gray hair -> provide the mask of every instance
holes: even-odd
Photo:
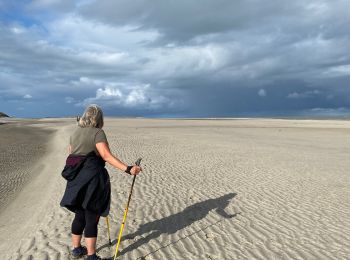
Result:
[[[103,115],[102,109],[98,106],[94,104],[90,105],[85,109],[83,116],[79,119],[78,125],[81,127],[89,127],[102,128],[104,124]]]

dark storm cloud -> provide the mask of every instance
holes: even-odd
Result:
[[[1,4],[0,37],[0,110],[8,107],[22,115],[38,114],[38,106],[46,105],[51,116],[78,112],[88,103],[98,103],[108,111],[122,115],[160,115],[225,116],[242,114],[283,113],[297,114],[307,110],[313,113],[346,113],[350,105],[349,95],[350,57],[348,50],[350,43],[349,14],[350,2],[345,0],[329,1],[248,1],[210,0],[148,1],[144,0],[128,1],[86,0],[74,1],[38,0],[20,4]]]
[[[115,25],[126,25],[131,24],[137,26],[141,29],[157,29],[168,39],[177,41],[194,38],[204,35],[210,35],[219,36],[226,33],[235,32],[245,32],[249,31],[267,35],[283,30],[290,33],[287,38],[298,38],[323,32],[329,37],[347,34],[339,28],[345,29],[349,21],[348,10],[350,6],[349,1],[288,1],[284,0],[278,1],[266,1],[256,0],[250,1],[242,0],[238,1],[222,0],[213,1],[209,0],[196,1],[192,0],[165,1],[159,0],[154,1],[140,0],[131,2],[126,0],[117,1],[99,0],[82,7],[80,12],[90,18],[92,18]]]

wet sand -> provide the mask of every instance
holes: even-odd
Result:
[[[281,120],[275,119],[219,120],[183,120],[123,119],[105,118],[105,129],[112,151],[124,161],[130,163],[142,156],[144,172],[137,178],[121,248],[120,259],[337,259],[350,259],[350,224],[348,220],[350,213],[350,161],[348,157],[350,142],[350,122],[330,120]],[[75,127],[75,120],[57,121],[50,119],[50,121],[40,120],[38,126],[50,126],[57,131],[49,143],[50,148],[43,161],[39,175],[25,185],[17,197],[0,216],[0,252],[6,252],[6,259],[67,259],[70,248],[70,226],[73,216],[68,210],[58,207],[66,183],[60,175],[67,152],[66,148],[69,135]],[[115,245],[132,178],[124,173],[108,167],[112,185],[112,201],[110,217],[112,240]],[[99,224],[98,253],[104,257],[113,256],[114,247],[108,247],[106,223],[102,217]]]

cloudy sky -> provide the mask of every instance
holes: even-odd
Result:
[[[272,1],[254,0],[99,0],[21,0],[17,1],[0,0],[0,110],[12,116],[29,117],[64,116],[80,114],[88,103],[98,103],[107,115],[124,116],[199,117],[282,115],[348,115],[350,110],[350,0],[276,0]]]

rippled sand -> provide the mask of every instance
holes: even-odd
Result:
[[[25,124],[6,123],[8,124],[0,124],[0,143],[1,147],[0,152],[0,210],[5,210],[6,205],[12,200],[25,184],[29,180],[33,177],[34,173],[31,166],[38,161],[45,154],[49,138],[52,133],[52,131],[41,129],[43,128],[31,127]]]
[[[350,212],[350,162],[348,158],[350,121],[282,120],[178,120],[122,119],[107,118],[105,130],[112,150],[123,160],[130,163],[141,157],[144,171],[137,179],[121,247],[120,259],[350,259],[350,223],[348,219]],[[70,225],[73,215],[58,206],[66,184],[60,175],[67,154],[66,149],[69,134],[76,123],[72,120],[51,122],[42,120],[38,123],[58,130],[50,144],[50,149],[38,178],[27,184],[7,211],[0,214],[1,225],[0,229],[1,251],[8,253],[7,259],[67,259],[70,246]],[[118,233],[132,178],[108,166],[112,182],[111,231],[114,244]],[[98,250],[100,255],[106,257],[113,256],[114,246],[109,249],[105,222],[102,218],[99,225]]]

